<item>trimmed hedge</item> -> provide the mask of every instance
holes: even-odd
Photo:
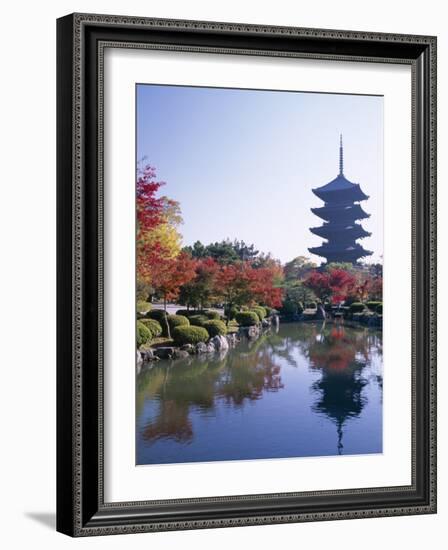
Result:
[[[190,322],[188,318],[184,316],[175,314],[177,315],[168,315],[167,319],[171,330],[179,326],[189,326]]]
[[[150,303],[145,301],[139,300],[136,304],[136,311],[139,313],[145,313],[151,310],[152,306]]]
[[[383,304],[381,301],[376,308],[376,313],[380,315],[384,314],[383,313]]]
[[[140,321],[137,321],[136,340],[137,348],[149,341],[151,338],[151,333],[149,329]]]
[[[200,342],[206,342],[209,338],[209,334],[205,328],[197,326],[187,326],[185,325],[176,327],[173,331],[173,335],[172,335],[174,342],[178,345],[192,344],[192,345],[196,344]]]
[[[207,316],[208,319],[213,320],[220,320],[221,316],[220,316],[219,312],[215,311],[207,311],[203,313]]]
[[[154,319],[150,319],[146,318],[147,319],[141,319],[141,323],[149,329],[151,333],[151,337],[154,338],[158,337],[162,335],[162,327],[160,323]]]
[[[266,315],[269,316],[273,313],[274,309],[268,306],[263,306],[266,311]]]
[[[266,316],[267,314],[265,308],[261,306],[253,306],[250,311],[254,311],[258,316],[261,322]]]
[[[368,301],[367,303],[366,301],[366,306],[372,311],[376,312],[378,307],[379,306],[381,305],[382,307],[382,302],[378,301]]]
[[[350,311],[352,314],[355,313],[362,313],[366,309],[365,304],[364,304],[360,302],[353,302],[350,306]]]
[[[194,315],[190,317],[189,318],[190,324],[196,326],[202,327],[204,324],[206,322],[210,319],[204,315],[203,315],[197,314],[199,315]]]
[[[164,310],[156,309],[154,310],[152,310],[147,313],[147,318],[155,319],[156,320],[160,322],[164,320],[165,316],[167,315],[165,311]]]
[[[229,321],[235,319],[236,316],[239,311],[238,307],[234,306],[230,307],[228,307],[224,310],[224,314],[227,318]]]
[[[214,319],[212,320],[206,321],[203,326],[207,331],[210,337],[212,337],[218,335],[222,336],[226,335],[227,331],[227,327],[226,327],[225,323],[219,320]]]
[[[258,325],[259,323],[259,317],[256,312],[250,311],[246,311],[244,312],[240,312],[236,315],[236,319],[239,325],[243,326],[247,326]]]
[[[194,310],[181,309],[176,311],[176,315],[179,315],[183,316],[188,317],[196,313]]]

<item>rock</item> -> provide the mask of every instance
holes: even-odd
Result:
[[[249,327],[248,328],[247,333],[247,337],[250,339],[255,339],[259,337],[260,335],[260,329],[258,326],[254,325]]]
[[[138,350],[136,352],[136,364],[140,366],[143,361],[142,353]]]
[[[210,339],[209,344],[213,345],[215,350],[217,351],[221,351],[228,350],[229,346],[228,342],[225,336],[217,335]]]
[[[253,326],[244,327],[240,327],[238,334],[241,336],[244,336],[251,340],[251,339],[255,339],[259,337],[260,335],[261,330],[259,326],[257,325],[251,325]]]
[[[193,345],[188,343],[183,345],[180,348],[180,350],[188,352],[190,354],[191,354],[195,353],[195,349]]]
[[[159,358],[160,359],[168,359],[172,358],[174,352],[174,348],[172,347],[158,347],[153,350],[153,352],[154,356]]]
[[[154,354],[152,349],[148,349],[142,352],[143,361],[147,362],[152,361],[153,361],[154,357]]]
[[[208,342],[206,347],[207,347],[206,353],[214,353],[216,350],[215,346],[212,342]]]
[[[237,344],[238,340],[236,333],[230,333],[232,334],[227,334],[226,337],[229,347],[233,347]]]
[[[207,346],[205,343],[201,342],[200,342],[196,344],[196,352],[199,354],[208,352],[207,351]]]
[[[266,328],[270,327],[271,324],[270,319],[266,318],[262,320],[262,327],[264,328]]]
[[[272,317],[272,321],[274,325],[278,328],[280,323],[280,320],[278,315],[275,315]]]
[[[172,359],[182,359],[189,358],[190,354],[187,351],[179,349],[174,349],[172,356]]]

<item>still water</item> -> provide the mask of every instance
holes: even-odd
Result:
[[[136,392],[136,464],[155,464],[206,461],[382,453],[382,334],[367,328],[349,328],[341,325],[281,324],[277,332],[272,330],[253,342],[243,341],[225,354],[201,355],[175,361],[162,360],[142,370],[137,377]]]

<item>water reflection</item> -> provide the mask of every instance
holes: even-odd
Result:
[[[194,356],[176,361],[162,361],[141,371],[137,379],[137,463],[187,462],[194,460],[214,460],[344,454],[344,435],[354,419],[362,419],[364,410],[371,401],[368,420],[372,435],[371,442],[362,434],[352,438],[347,452],[380,452],[382,373],[382,334],[365,329],[346,328],[342,325],[283,324],[278,331],[265,334],[253,342],[243,342],[226,354]],[[327,427],[323,427],[319,418],[324,418],[336,427],[336,442]]]

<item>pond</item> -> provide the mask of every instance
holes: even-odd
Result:
[[[175,361],[163,360],[143,368],[136,378],[136,464],[151,464],[340,455],[382,453],[382,332],[366,328],[354,328],[336,324],[292,323],[281,324],[277,331],[272,329],[253,342],[245,340],[224,354],[198,355]]]

